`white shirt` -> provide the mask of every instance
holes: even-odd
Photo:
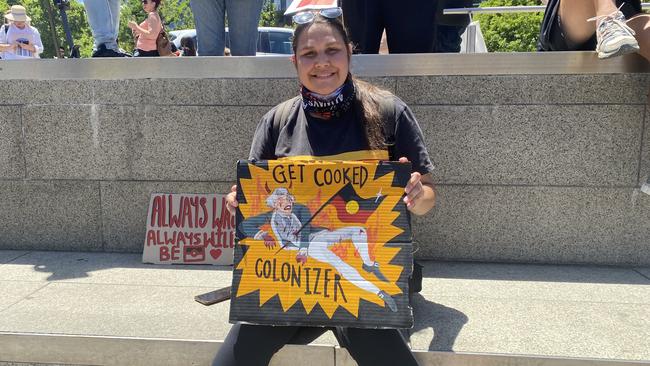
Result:
[[[7,32],[5,34],[5,26],[0,27],[0,44],[12,44],[16,42],[21,42],[36,46],[36,52],[32,52],[18,47],[14,50],[2,52],[1,58],[6,60],[17,59],[25,59],[40,58],[39,54],[43,52],[43,45],[41,39],[40,34],[36,28],[28,25],[21,29],[12,24],[11,24]]]

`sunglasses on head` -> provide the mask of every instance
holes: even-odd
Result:
[[[302,12],[295,14],[292,18],[293,22],[300,24],[305,24],[313,22],[317,14],[319,14],[328,19],[333,19],[337,18],[342,15],[342,10],[339,6],[335,8],[328,8],[319,10]]]

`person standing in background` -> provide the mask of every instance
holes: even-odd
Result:
[[[225,17],[227,12],[230,44],[230,49],[233,56],[256,56],[258,29],[258,25],[263,4],[263,0],[190,0],[190,6],[194,16],[198,41],[198,47],[197,51],[199,56],[223,56],[225,47]]]
[[[389,53],[413,53],[460,52],[461,35],[469,23],[469,15],[443,15],[443,9],[471,6],[472,0],[405,0],[401,1],[387,0],[342,0],[344,22],[347,30],[355,47],[355,53],[375,54],[379,52],[383,32],[385,31]]]
[[[14,5],[4,16],[10,23],[8,26],[4,24],[4,28],[0,34],[0,51],[2,51],[1,57],[6,60],[39,58],[44,49],[41,39],[40,34],[36,28],[28,24],[31,20],[27,15],[25,7],[19,5]]]
[[[147,17],[143,22],[138,25],[135,21],[129,21],[128,26],[132,31],[136,42],[134,54],[133,57],[155,57],[160,56],[158,50],[156,41],[162,29],[162,22],[157,10],[160,5],[161,0],[141,0],[143,9],[147,15]]]
[[[196,48],[195,43],[192,37],[187,36],[182,38],[180,44],[181,56],[196,56]]]
[[[12,22],[10,20],[4,17],[3,18],[4,22],[2,26],[0,26],[0,44],[6,42],[5,37],[6,39],[6,33],[8,32],[9,26]],[[0,59],[2,59],[2,54],[3,50],[2,46],[0,46]],[[10,9],[5,11],[5,15],[9,14],[11,11]]]
[[[455,8],[472,7],[474,1],[470,0],[438,0],[435,27],[435,34],[434,53],[460,53],[462,40],[461,36],[465,31],[471,20],[470,16],[466,14],[460,15],[444,15],[444,9]]]

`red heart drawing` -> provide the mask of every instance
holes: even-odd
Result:
[[[222,252],[222,250],[220,249],[212,249],[211,251],[210,249],[210,254],[215,260],[219,258],[221,256]]]

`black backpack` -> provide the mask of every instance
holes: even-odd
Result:
[[[540,28],[540,32],[537,44],[537,51],[553,51],[553,46],[550,39],[550,35],[554,24],[553,24],[557,16],[559,5],[559,0],[549,0],[547,4],[546,8]]]
[[[384,143],[387,147],[389,154],[389,160],[394,161],[400,158],[396,156],[395,147],[395,109],[392,100],[383,99],[381,105],[384,123],[383,129],[384,135]],[[277,143],[281,129],[286,125],[289,117],[295,109],[300,107],[301,103],[301,96],[297,96],[280,104],[276,109],[273,120],[272,137],[273,144]],[[419,262],[414,260],[413,265],[412,273],[409,279],[409,296],[414,293],[419,293],[422,288],[422,271],[423,267]]]

